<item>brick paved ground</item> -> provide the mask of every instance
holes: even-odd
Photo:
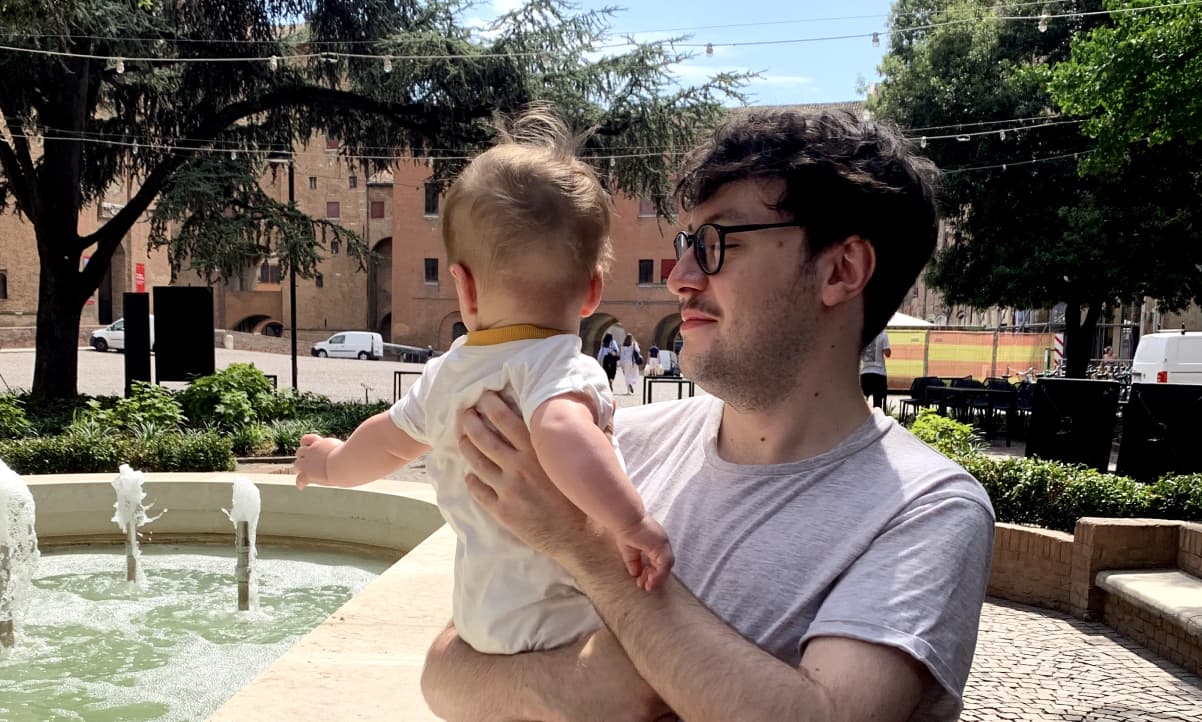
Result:
[[[963,720],[1071,720],[1088,721],[1129,720],[1174,720],[1197,722],[1202,719],[1202,680],[1101,624],[1084,622],[1060,613],[992,599],[983,610],[980,635],[973,669],[966,691]]]

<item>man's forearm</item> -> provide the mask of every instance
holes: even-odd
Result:
[[[568,566],[643,678],[681,718],[694,722],[736,720],[780,722],[786,720],[834,720],[825,691],[803,671],[791,667],[750,643],[705,607],[673,576],[660,589],[649,593],[638,589],[607,545],[590,540],[574,550]]]
[[[499,722],[510,720],[553,720],[554,716],[549,705],[539,692],[549,692],[554,685],[548,684],[557,672],[562,673],[574,665],[575,657],[561,650],[517,655],[488,655],[477,652],[458,637],[453,627],[449,627],[435,640],[428,653],[421,680],[422,693],[431,710],[441,718],[454,722],[460,721]],[[539,680],[541,684],[528,683],[532,679]]]

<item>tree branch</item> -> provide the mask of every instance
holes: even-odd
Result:
[[[187,160],[187,153],[207,147],[223,131],[237,121],[270,110],[298,105],[334,107],[367,112],[392,118],[400,124],[412,130],[433,134],[442,127],[442,123],[425,120],[430,110],[429,105],[414,103],[389,103],[375,100],[352,92],[309,85],[291,85],[278,87],[260,97],[232,103],[183,134],[186,140],[176,145],[165,159],[148,174],[135,196],[106,224],[93,233],[80,239],[80,250],[96,243],[96,255],[103,259],[110,257],[131,227],[147,209],[175,171]],[[450,111],[454,121],[467,122],[491,115],[491,108],[484,105]],[[84,272],[86,282],[98,285],[103,275],[100,264],[89,264]]]
[[[23,135],[11,133],[12,129],[7,122],[8,113],[4,112],[2,94],[0,94],[0,120],[9,128],[13,144],[12,146],[5,142],[0,143],[0,167],[4,172],[11,190],[25,213],[33,218],[36,211],[36,185],[28,182],[34,175],[32,161],[28,152],[28,144]]]

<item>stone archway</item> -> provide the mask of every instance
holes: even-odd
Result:
[[[387,341],[391,336],[391,327],[383,325],[386,317],[391,324],[392,284],[392,237],[387,237],[376,243],[371,250],[377,255],[368,261],[367,305],[368,315],[368,328],[378,329]]]
[[[377,326],[377,330],[381,335],[384,342],[391,343],[392,330],[391,325],[392,314],[389,312],[382,318]]]
[[[437,339],[438,344],[437,348],[443,350],[447,350],[455,339],[467,332],[467,328],[463,322],[459,312],[455,311],[444,317],[439,323]]]
[[[658,348],[680,353],[676,343],[680,338],[679,330],[682,322],[679,313],[674,313],[661,319],[656,325],[653,334],[653,342]]]
[[[619,323],[618,318],[606,313],[598,312],[582,320],[580,327],[580,334],[582,341],[582,353],[589,355],[596,355],[605,332],[611,327]]]

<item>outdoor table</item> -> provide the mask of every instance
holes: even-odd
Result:
[[[422,371],[402,370],[394,371],[393,388],[393,399],[394,403],[399,399],[402,392],[403,382],[404,375],[412,375],[420,378]]]
[[[652,397],[653,385],[659,383],[673,383],[677,385],[678,399],[683,399],[684,387],[687,383],[689,397],[693,397],[695,393],[695,383],[691,380],[683,377],[665,376],[643,376],[643,404],[651,403]]]
[[[1004,408],[1007,417],[1006,436],[1006,445],[1010,447],[1012,430],[1015,420],[1017,408],[1017,389],[1008,390],[983,388],[932,386],[926,388],[928,402],[937,404],[939,413],[946,416],[948,405],[965,409],[972,408],[973,399],[984,399],[988,403],[985,407],[985,436],[988,440],[993,435],[994,419],[993,411]],[[994,399],[1003,399],[996,407],[994,404]]]

